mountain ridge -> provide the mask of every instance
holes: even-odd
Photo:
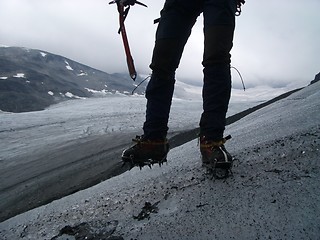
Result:
[[[68,99],[93,97],[100,93],[104,95],[109,94],[116,94],[116,93],[128,95],[135,86],[135,82],[132,81],[130,77],[124,74],[109,74],[77,62],[62,56],[40,50],[17,47],[0,47],[0,110],[10,112],[20,112],[37,111],[42,110],[51,105]],[[140,95],[144,94],[146,84],[144,82],[135,92]],[[137,83],[142,79],[138,75]]]

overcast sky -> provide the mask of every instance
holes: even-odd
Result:
[[[287,85],[302,86],[310,82],[320,70],[320,0],[247,0],[241,16],[236,18],[237,24],[232,55],[232,65],[240,70],[248,87],[260,85],[266,85],[274,87],[282,87]],[[115,5],[109,5],[107,0],[0,0],[0,44],[10,46],[19,46],[38,49],[58,54],[109,73],[120,72],[127,72],[127,67],[121,37],[117,33],[118,27],[118,13]],[[126,21],[127,34],[138,74],[150,74],[149,65],[153,48],[155,31],[157,26],[152,23],[158,16],[165,0],[142,0],[149,8],[137,6],[132,7]],[[193,29],[193,33],[188,42],[179,68],[177,72],[177,78],[185,80],[198,84],[202,84],[202,68],[201,64],[203,49],[202,16],[201,15]],[[233,70],[234,86],[241,86],[238,77]]]

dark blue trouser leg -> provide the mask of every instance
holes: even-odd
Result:
[[[222,139],[226,121],[226,114],[228,107],[231,91],[230,57],[230,52],[232,45],[234,26],[222,25],[224,26],[212,26],[205,28],[205,47],[203,64],[204,68],[203,73],[204,71],[203,100],[203,111],[200,122],[200,135],[204,135],[209,139],[214,140],[218,140]]]
[[[161,138],[165,138],[168,130],[168,122],[175,80],[175,71],[179,64],[183,50],[198,15],[203,11],[204,19],[204,27],[205,43],[203,64],[204,68],[203,107],[203,112],[200,122],[201,134],[205,135],[213,139],[221,138],[223,134],[225,123],[225,117],[229,102],[231,86],[230,67],[230,52],[232,44],[234,25],[234,14],[236,7],[236,0],[167,0],[161,14],[161,19],[157,30],[155,46],[152,61],[150,67],[153,71],[152,76],[146,90],[147,105],[146,116],[146,120],[143,127],[145,136],[150,139]]]
[[[231,58],[230,51],[232,47],[234,29],[235,27],[235,19],[236,1],[232,0],[205,0],[203,13],[204,17],[204,36],[205,38],[203,64],[204,68],[203,73],[204,73],[203,98],[203,111],[200,122],[200,135],[205,135],[207,139],[216,140],[222,139],[226,121],[226,114],[228,107],[231,91],[231,81],[230,66]]]
[[[175,72],[179,64],[183,50],[198,15],[200,14],[199,3],[196,4],[199,10],[194,12],[195,8],[188,5],[188,8],[177,8],[176,1],[168,0],[165,4],[164,8],[161,12],[161,17],[156,35],[156,40],[152,60],[150,67],[152,70],[152,75],[146,90],[147,105],[146,114],[146,120],[143,127],[145,137],[151,139],[165,138],[168,130],[168,122],[175,81]],[[198,1],[188,1],[193,4]]]
[[[226,121],[226,114],[230,97],[231,87],[230,67],[229,64],[215,64],[214,66],[206,67],[204,69],[204,75],[203,98],[203,112],[201,116],[200,125],[200,135],[203,135],[212,140],[218,140],[222,139],[225,127]]]

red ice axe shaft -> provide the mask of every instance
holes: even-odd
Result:
[[[117,5],[119,13],[119,18],[120,28],[119,30],[121,33],[122,38],[126,56],[127,64],[129,72],[131,78],[135,81],[137,74],[135,68],[133,59],[131,53],[128,40],[124,23],[125,18],[124,11],[124,6],[121,4],[117,3]]]
[[[122,38],[126,56],[127,64],[129,72],[131,78],[132,78],[134,82],[137,76],[137,75],[134,64],[133,57],[132,57],[126,32],[124,21],[129,11],[130,7],[131,6],[124,7],[123,2],[124,1],[119,0],[115,0],[109,3],[110,4],[116,3],[119,14],[119,21],[120,27],[118,33],[121,33]],[[143,6],[147,7],[147,6],[137,1],[133,1],[131,5],[135,4],[136,3]]]

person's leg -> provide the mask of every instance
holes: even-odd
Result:
[[[232,166],[232,157],[227,151],[224,146],[225,141],[231,137],[222,138],[225,129],[226,119],[226,114],[229,102],[231,90],[230,59],[231,58],[230,51],[232,47],[234,29],[235,25],[235,20],[236,0],[204,0],[204,36],[205,40],[204,45],[203,68],[204,77],[203,94],[203,111],[200,122],[200,148],[203,164],[208,170],[212,171],[214,178],[223,178],[227,177]]]
[[[231,89],[230,61],[231,56],[230,53],[233,43],[233,36],[235,25],[235,20],[236,0],[204,0],[204,8],[203,12],[204,16],[204,33],[205,41],[203,61],[204,70],[203,101],[203,111],[200,122],[200,135],[205,136],[211,140],[222,140],[226,122],[225,120],[230,97]]]
[[[146,90],[147,105],[146,114],[146,120],[143,127],[144,135],[134,139],[135,145],[125,150],[122,154],[122,159],[125,163],[129,163],[131,167],[137,166],[142,167],[146,165],[150,166],[155,163],[161,164],[166,161],[166,157],[169,150],[169,146],[166,137],[168,129],[168,121],[175,81],[175,71],[179,64],[183,49],[198,15],[200,14],[200,7],[201,1],[187,0],[167,0],[165,4],[164,8],[161,12],[161,16],[156,35],[156,40],[152,60],[150,67],[152,70],[152,76]]]
[[[152,75],[146,90],[147,105],[146,114],[146,120],[143,127],[145,139],[165,139],[168,129],[168,122],[175,81],[175,72],[178,67],[184,47],[191,32],[191,30],[197,18],[201,11],[201,1],[187,0],[167,0],[163,9],[161,12],[161,16],[156,35],[156,40],[152,60],[150,67],[152,70]]]

